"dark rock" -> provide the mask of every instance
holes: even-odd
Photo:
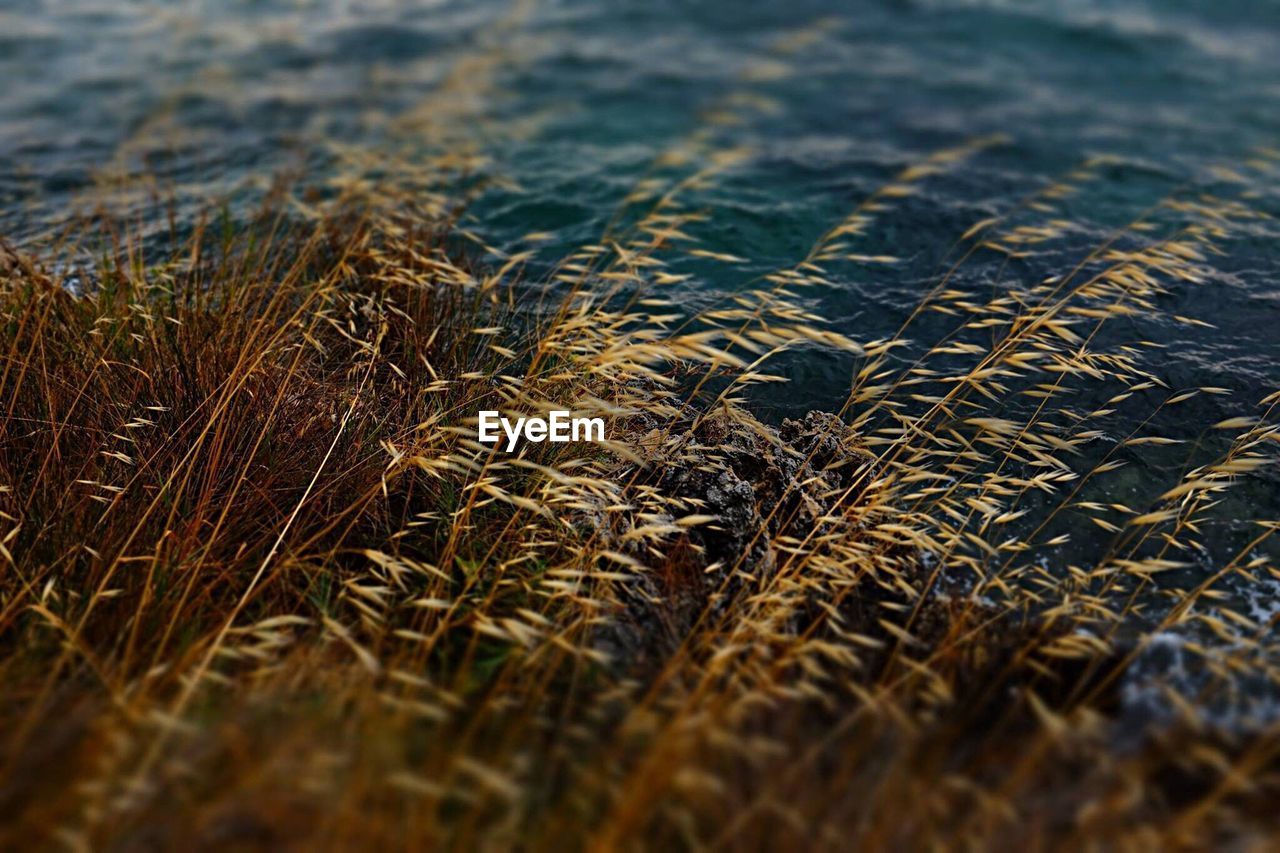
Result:
[[[855,501],[874,476],[873,458],[847,426],[834,416],[811,411],[802,421],[785,421],[780,432],[735,409],[702,416],[671,426],[666,433],[644,421],[628,429],[641,460],[639,483],[651,486],[672,522],[685,515],[713,516],[716,520],[673,535],[660,544],[661,559],[656,559],[652,550],[624,540],[625,526],[636,518],[615,519],[605,535],[619,541],[610,543],[649,567],[624,588],[622,608],[597,635],[597,647],[622,664],[661,658],[673,651],[703,615],[715,616],[746,590],[770,578],[780,562],[773,543],[779,534],[803,538],[830,513]]]
[[[743,597],[767,583],[788,556],[777,548],[779,537],[801,540],[816,530],[834,530],[849,523],[849,515],[879,475],[876,459],[849,427],[833,415],[813,411],[774,430],[737,409],[677,421],[664,432],[649,420],[637,421],[627,433],[642,462],[618,464],[617,479],[636,477],[639,494],[650,488],[653,504],[611,517],[596,513],[586,525],[605,538],[608,547],[633,557],[643,566],[619,592],[619,608],[597,632],[595,647],[609,654],[615,667],[642,674],[671,655],[702,620],[705,628]],[[1001,713],[1011,696],[1031,688],[1053,707],[1066,707],[1092,693],[1094,707],[1108,712],[1114,708],[1114,673],[1123,663],[1123,651],[1077,660],[1035,653],[1069,630],[984,601],[940,594],[926,561],[912,546],[876,544],[885,572],[870,571],[839,604],[845,629],[883,642],[885,654],[866,653],[866,672],[882,672],[899,640],[882,626],[885,617],[898,614],[919,648],[941,648],[968,634],[964,655],[944,655],[934,664],[955,683],[984,683],[991,688],[967,697],[963,711],[981,718]],[[626,531],[664,513],[670,523],[685,515],[715,516],[715,521],[670,534],[658,542],[636,542]],[[798,606],[790,630],[797,632],[830,612],[820,601]],[[844,534],[858,535],[858,528],[843,527]]]

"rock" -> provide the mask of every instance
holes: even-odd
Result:
[[[615,668],[643,675],[670,656],[703,618],[714,619],[770,579],[787,556],[777,549],[778,536],[803,539],[821,525],[836,531],[878,476],[877,460],[849,427],[833,415],[813,411],[774,430],[737,409],[685,419],[662,431],[649,420],[632,423],[630,447],[642,457],[639,469],[620,460],[613,474],[621,481],[638,475],[628,498],[639,506],[624,514],[594,513],[585,523],[614,550],[627,554],[645,566],[620,590],[618,610],[596,632],[595,647],[609,655]],[[881,577],[870,571],[839,604],[845,629],[882,642],[886,651],[895,647],[899,640],[881,624],[887,613],[915,614],[910,632],[920,648],[939,648],[963,633],[972,636],[962,656],[948,655],[937,663],[957,683],[995,684],[962,710],[977,715],[998,713],[1010,697],[1030,687],[1053,706],[1065,706],[1097,688],[1096,707],[1107,712],[1115,707],[1111,677],[1124,660],[1123,650],[1078,660],[1037,653],[1028,665],[1030,652],[1047,647],[1069,630],[990,603],[940,594],[930,583],[930,567],[912,547],[875,544],[897,575]],[[715,516],[716,520],[654,541],[627,535],[657,518],[671,525],[683,515]],[[788,631],[801,632],[805,624],[830,612],[820,601],[798,605]],[[870,653],[863,659],[870,674],[886,664],[887,656]],[[844,535],[858,535],[860,529],[843,527]]]
[[[780,561],[774,543],[777,535],[805,536],[838,503],[851,504],[874,478],[873,459],[846,425],[833,415],[811,412],[799,421],[787,420],[778,431],[735,409],[690,418],[664,431],[645,421],[631,426],[632,446],[642,458],[639,482],[651,490],[652,504],[613,522],[605,534],[612,548],[621,550],[648,566],[623,590],[621,610],[598,632],[597,647],[622,664],[663,658],[677,647],[703,613],[718,614],[747,588],[770,578]],[[627,530],[640,525],[642,514],[648,520],[659,514],[671,522],[687,515],[715,516],[715,522],[699,525],[647,548],[626,537]],[[619,464],[618,477],[626,476],[627,465]],[[663,555],[655,560],[654,548]]]

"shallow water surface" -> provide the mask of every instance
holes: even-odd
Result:
[[[691,289],[711,291],[742,286],[752,275],[795,262],[824,230],[895,172],[937,150],[996,132],[1010,139],[932,181],[879,222],[865,249],[906,259],[898,267],[844,270],[837,287],[816,297],[826,318],[863,340],[894,330],[961,233],[981,217],[999,213],[1097,154],[1120,159],[1062,208],[1081,230],[1051,252],[1005,268],[1004,275],[1028,277],[1056,272],[1115,227],[1171,192],[1216,188],[1210,168],[1236,165],[1276,142],[1280,121],[1280,8],[1251,2],[1008,2],[953,0],[841,4],[819,3],[544,2],[526,9],[503,2],[111,2],[26,0],[0,7],[0,231],[19,241],[35,239],[88,194],[122,174],[149,173],[156,187],[195,202],[247,196],[246,188],[284,166],[324,162],[333,142],[374,145],[406,126],[430,126],[431,99],[461,57],[485,50],[499,60],[494,86],[465,96],[485,99],[487,115],[528,125],[521,133],[475,131],[475,142],[522,192],[491,192],[474,211],[480,232],[498,245],[534,230],[553,233],[548,257],[594,239],[656,155],[694,132],[723,98],[746,91],[771,103],[722,135],[753,153],[704,199],[713,216],[698,236],[751,262],[737,268],[703,267]],[[1231,248],[1221,279],[1174,295],[1181,313],[1212,313],[1223,334],[1189,336],[1172,326],[1160,332],[1170,351],[1169,379],[1259,389],[1275,379],[1276,345],[1269,324],[1280,308],[1270,232],[1260,229]],[[793,365],[799,385],[775,402],[790,410],[842,400],[848,376],[821,358]],[[818,33],[798,51],[778,52],[785,33],[816,24]],[[1257,205],[1274,207],[1273,188],[1264,185]]]

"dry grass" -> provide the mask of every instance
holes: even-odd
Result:
[[[1097,160],[959,237],[954,263],[895,339],[859,342],[823,324],[802,296],[839,278],[843,266],[895,263],[865,243],[872,226],[915,188],[999,140],[979,140],[907,168],[818,239],[808,255],[696,313],[676,304],[674,260],[738,263],[689,237],[704,212],[687,200],[746,156],[700,132],[658,161],[599,242],[571,253],[535,282],[522,273],[530,255],[488,248],[458,226],[470,150],[408,164],[351,152],[338,197],[323,203],[278,190],[242,228],[200,227],[167,260],[143,259],[138,240],[107,219],[76,235],[96,258],[78,293],[37,261],[8,252],[0,292],[0,685],[0,809],[4,846],[147,847],[632,847],[824,848],[953,846],[1206,845],[1274,833],[1276,729],[1270,724],[1228,732],[1203,712],[1243,674],[1271,683],[1271,629],[1230,606],[1222,589],[1277,574],[1259,550],[1275,521],[1207,576],[1181,575],[1228,490],[1275,459],[1274,395],[1242,416],[1207,426],[1204,452],[1147,507],[1095,501],[1095,485],[1122,472],[1128,453],[1166,450],[1173,441],[1144,431],[1149,416],[1219,389],[1166,388],[1144,362],[1151,348],[1109,330],[1161,312],[1160,295],[1211,275],[1205,260],[1261,214],[1237,197],[1170,196],[1048,280],[970,293],[952,277],[961,264],[1013,257],[1072,229],[1054,205],[1096,176]],[[800,443],[756,422],[743,401],[777,354],[805,348],[858,359],[841,419],[813,419]],[[1121,674],[1171,630],[1195,623],[1223,638],[1215,647],[1190,645],[1201,696],[1166,687],[1173,717],[1136,737],[1116,715]],[[608,446],[527,445],[511,456],[475,441],[475,413],[484,408],[604,414],[614,425]],[[709,112],[710,126],[731,125],[762,105],[740,91]],[[1087,515],[1098,534],[1064,555],[1063,514]],[[716,513],[716,487],[742,483],[745,525]],[[1106,409],[1076,410],[1072,390],[1113,388]],[[1132,428],[1114,445],[1099,441],[1116,411]],[[1272,180],[1276,156],[1262,152],[1247,180]]]

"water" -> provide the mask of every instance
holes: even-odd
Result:
[[[881,217],[853,250],[898,255],[900,265],[841,267],[832,286],[805,298],[835,328],[860,341],[890,335],[937,277],[957,236],[1098,155],[1117,158],[1060,208],[1076,229],[1022,261],[968,264],[956,277],[957,287],[996,288],[1061,272],[1118,226],[1170,193],[1222,192],[1220,166],[1235,167],[1280,141],[1280,6],[1248,0],[1041,0],[907,0],[853,3],[638,0],[558,0],[520,10],[493,0],[418,2],[190,2],[3,0],[0,20],[0,235],[37,248],[72,212],[103,199],[148,219],[160,244],[168,232],[150,199],[172,193],[181,219],[214,199],[243,212],[273,172],[300,164],[319,175],[334,162],[334,145],[429,147],[444,137],[490,156],[483,171],[519,185],[482,194],[469,225],[495,246],[510,246],[528,231],[550,232],[539,257],[548,261],[598,239],[620,203],[657,157],[706,125],[707,112],[737,93],[767,99],[769,106],[711,134],[712,143],[750,146],[750,156],[694,199],[713,216],[694,229],[705,247],[750,259],[737,266],[689,261],[673,270],[695,274],[677,295],[691,306],[801,258],[819,235],[894,174],[932,152],[997,132],[1009,139],[959,164]],[[1204,425],[1251,409],[1280,379],[1280,260],[1274,227],[1261,222],[1233,236],[1209,281],[1172,289],[1157,316],[1122,325],[1114,335],[1154,340],[1165,346],[1150,368],[1171,387],[1215,386],[1230,390],[1157,415],[1148,433],[1201,442]],[[802,352],[779,363],[793,382],[756,395],[758,409],[769,418],[840,406],[849,390],[850,361]],[[1280,483],[1266,475],[1229,494],[1184,585],[1210,573],[1250,533],[1249,519],[1278,517]],[[1087,496],[1139,505],[1155,486],[1175,483],[1188,452],[1129,454],[1131,469]],[[820,22],[812,41],[790,55],[777,51],[780,34]],[[1280,215],[1275,185],[1260,184],[1247,190],[1255,208]],[[1123,409],[1103,425],[1112,443],[1133,426],[1134,410]],[[1176,324],[1173,314],[1200,317],[1213,328]],[[1078,534],[1093,529],[1078,517],[1067,526]]]
[[[929,184],[877,230],[867,248],[908,258],[899,268],[848,271],[839,288],[819,298],[824,315],[860,340],[891,331],[937,270],[943,253],[966,228],[1099,153],[1125,158],[1065,211],[1098,228],[1075,241],[1082,246],[1176,187],[1203,180],[1208,166],[1236,163],[1280,137],[1280,8],[1252,2],[957,2],[953,0],[844,4],[816,3],[543,2],[512,30],[501,30],[513,8],[506,2],[47,2],[5,2],[0,18],[0,232],[21,242],[36,239],[98,184],[142,171],[191,202],[247,197],[254,182],[289,164],[323,162],[332,141],[371,145],[396,135],[398,118],[435,92],[458,58],[488,50],[501,60],[484,111],[509,121],[528,120],[526,133],[477,134],[501,171],[525,190],[487,195],[475,209],[479,229],[497,245],[533,230],[553,232],[549,258],[599,237],[604,223],[655,156],[697,127],[703,111],[743,85],[742,72],[771,54],[780,33],[821,20],[830,25],[795,57],[787,75],[747,87],[775,102],[776,111],[733,130],[734,141],[754,146],[754,155],[705,200],[715,219],[699,231],[708,244],[752,259],[742,268],[700,267],[696,289],[729,289],[803,255],[817,235],[897,170],[937,149],[999,131],[1012,140]],[[1275,378],[1276,261],[1259,232],[1254,246],[1236,245],[1220,282],[1178,295],[1180,313],[1209,313],[1229,334],[1201,338],[1170,327],[1160,339],[1175,353],[1170,379],[1260,390]],[[821,359],[797,365],[792,410],[843,400],[848,376]],[[1055,271],[1051,258],[1020,273]],[[1273,188],[1258,205],[1274,208]]]

